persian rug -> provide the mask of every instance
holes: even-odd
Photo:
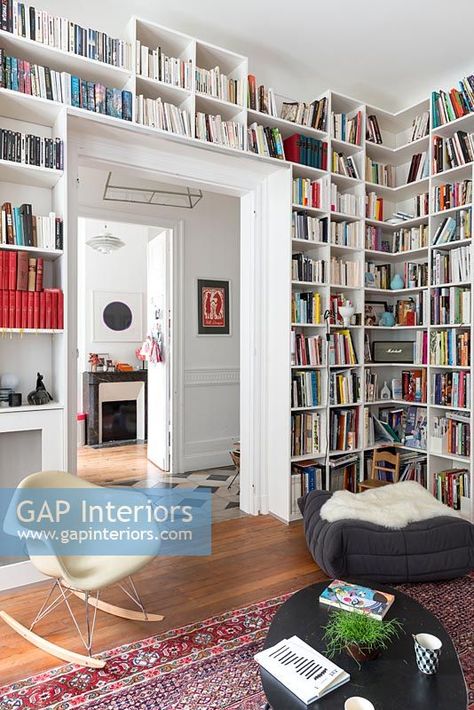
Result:
[[[81,668],[72,665],[64,666],[0,688],[0,710],[70,710],[77,707],[83,710],[260,710],[265,701],[253,656],[260,649],[274,614],[289,595],[285,595],[267,600],[137,642],[125,645],[101,654],[108,662],[101,670]],[[435,584],[402,585],[398,588],[421,603],[441,620],[451,637],[459,655],[469,690],[469,709],[474,710],[473,606],[468,602],[474,598],[474,577],[465,577],[454,581]]]

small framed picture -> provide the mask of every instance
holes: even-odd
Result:
[[[198,326],[198,335],[230,335],[230,280],[222,280],[201,278],[197,280],[197,304]]]
[[[365,303],[364,316],[364,320],[365,326],[378,326],[380,318],[387,309],[387,302],[381,301],[372,301]]]

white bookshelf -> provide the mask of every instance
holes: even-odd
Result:
[[[412,119],[430,106],[428,99],[395,114],[332,91],[324,92],[329,104],[327,114],[362,112],[363,124],[360,146],[331,137],[329,120],[325,131],[303,126],[247,108],[247,79],[249,64],[247,57],[141,18],[133,17],[121,38],[131,44],[131,67],[117,67],[0,31],[0,45],[9,54],[115,88],[132,91],[133,115],[130,122],[0,87],[0,114],[2,122],[24,123],[26,116],[30,123],[63,138],[67,155],[68,119],[93,123],[102,128],[120,127],[129,143],[143,134],[196,145],[206,150],[241,155],[243,159],[277,165],[286,164],[294,177],[322,179],[327,189],[333,184],[342,192],[361,198],[372,191],[384,199],[386,217],[395,208],[409,210],[413,196],[429,191],[442,181],[472,179],[472,165],[462,166],[437,175],[431,173],[431,143],[434,135],[446,137],[460,130],[474,130],[474,113],[430,131],[428,136],[409,142]],[[288,290],[307,290],[320,292],[323,312],[328,308],[330,293],[342,293],[351,298],[363,318],[365,303],[380,298],[391,302],[418,290],[383,291],[363,288],[365,260],[391,263],[396,271],[408,260],[430,263],[434,249],[431,242],[436,227],[445,216],[454,215],[462,208],[458,207],[441,212],[434,211],[430,200],[430,213],[396,225],[368,218],[364,214],[346,214],[331,206],[328,201],[319,208],[291,206],[293,212],[303,211],[311,217],[328,220],[328,244],[293,238],[291,248],[315,259],[358,261],[362,283],[352,287],[323,284],[292,283],[289,272]],[[284,139],[296,132],[328,143],[328,170],[295,164],[229,147],[196,140],[195,135],[195,111],[201,111],[234,121],[245,128],[254,123],[279,129]],[[0,356],[3,371],[20,370],[23,392],[33,388],[36,370],[44,371],[46,384],[55,398],[50,410],[65,413],[76,405],[67,401],[67,379],[75,374],[66,343],[69,327],[66,321],[64,332],[3,331],[0,335]],[[67,163],[61,172],[0,161],[0,190],[3,201],[32,202],[36,214],[44,214],[53,209],[64,218],[64,251],[36,251],[47,260],[53,284],[64,288],[66,314],[68,293],[67,262]],[[136,40],[152,49],[160,46],[164,52],[205,69],[219,68],[226,76],[243,81],[243,100],[240,105],[197,91],[193,71],[191,85],[185,88],[142,75],[137,61]],[[386,403],[365,401],[364,376],[366,368],[378,369],[379,381],[405,367],[391,363],[364,363],[363,358],[365,336],[372,341],[380,334],[387,339],[405,337],[411,341],[419,330],[431,331],[448,327],[430,325],[388,328],[366,327],[362,324],[350,328],[358,359],[355,369],[361,377],[362,400],[350,406],[359,411],[361,425],[365,406],[372,409]],[[136,97],[140,94],[151,99],[159,98],[189,112],[192,137],[187,137],[136,123]],[[427,247],[396,254],[365,249],[365,229],[369,224],[390,235],[400,228],[428,225],[429,243]],[[366,181],[365,164],[367,156],[376,161],[394,165],[396,177],[396,187],[379,186]],[[428,455],[428,486],[431,490],[433,475],[438,470],[461,463],[470,468],[472,489],[473,458],[440,453]],[[331,226],[343,222],[358,226],[361,242],[358,246],[331,243]],[[406,176],[412,155],[429,152],[430,175],[407,185]],[[331,155],[333,150],[353,158],[358,168],[359,180],[331,172]],[[436,411],[445,411],[432,403],[431,376],[436,370],[454,371],[467,368],[433,365],[423,365],[427,371],[428,395],[426,406],[429,432]],[[335,407],[325,400],[317,410],[321,417],[321,450],[316,455],[323,463],[328,455],[325,447],[330,413]],[[365,117],[376,114],[385,141],[380,146],[365,140]],[[290,324],[291,328],[306,334],[325,334],[325,324]],[[352,369],[348,366],[314,367],[321,373],[325,393],[328,375],[334,371]],[[371,449],[360,438],[354,449],[362,466],[364,451]],[[8,410],[0,410],[0,431],[7,431]],[[473,498],[463,504],[463,515],[473,518]],[[292,519],[290,476],[287,484],[288,520]],[[467,329],[473,338],[471,316],[469,324],[449,326],[458,330]],[[9,413],[16,417],[31,412],[26,406]],[[286,97],[276,94],[278,113]],[[64,435],[57,446],[66,452]],[[433,287],[430,280],[426,290],[431,298]],[[453,243],[442,247],[448,251],[457,247]],[[289,372],[312,368],[289,367]],[[315,456],[292,457],[293,461]],[[34,365],[30,354],[34,343]],[[470,400],[472,404],[474,392],[471,385]]]

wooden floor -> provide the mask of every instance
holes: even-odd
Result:
[[[131,481],[142,482],[142,485],[153,485],[163,472],[146,458],[146,444],[134,444],[115,447],[94,448],[90,447],[77,448],[77,472],[79,476],[99,485],[106,485],[111,483],[124,484]]]
[[[269,516],[247,517],[213,524],[213,549],[211,557],[165,558],[156,560],[134,578],[149,611],[165,614],[165,621],[147,624],[121,620],[98,612],[94,648],[97,652],[152,635],[266,598],[294,590],[323,579],[324,575],[315,565],[306,548],[301,524],[297,522],[288,527]],[[30,645],[0,621],[0,686],[62,664],[56,660]],[[0,594],[0,607],[28,626],[39,607],[49,585],[40,584]],[[80,652],[84,651],[66,611],[61,606],[37,626],[36,631],[54,642]],[[104,593],[104,599],[126,606],[121,589],[113,588]],[[75,599],[73,604],[76,611],[81,611],[81,602]]]

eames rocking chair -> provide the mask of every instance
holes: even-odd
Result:
[[[103,668],[106,661],[92,657],[92,646],[97,610],[125,619],[148,622],[162,621],[164,617],[160,615],[147,613],[133,581],[132,576],[154,559],[155,554],[136,556],[59,556],[50,541],[38,540],[28,540],[27,545],[28,553],[31,561],[38,571],[54,580],[53,584],[41,608],[28,629],[4,611],[0,609],[0,617],[14,630],[24,638],[44,651],[65,661],[93,668]],[[68,650],[47,640],[33,632],[34,627],[61,603],[65,604],[86,651],[85,655]],[[101,488],[65,472],[55,471],[35,473],[25,478],[17,487],[23,489],[80,488]],[[99,598],[103,589],[117,583],[122,590],[139,609],[132,610],[112,605]],[[82,632],[69,601],[73,594],[85,602],[85,636]],[[156,541],[156,554],[160,542]],[[7,532],[8,518],[4,524]],[[128,589],[124,583],[128,580]],[[134,493],[138,496],[144,494]]]

